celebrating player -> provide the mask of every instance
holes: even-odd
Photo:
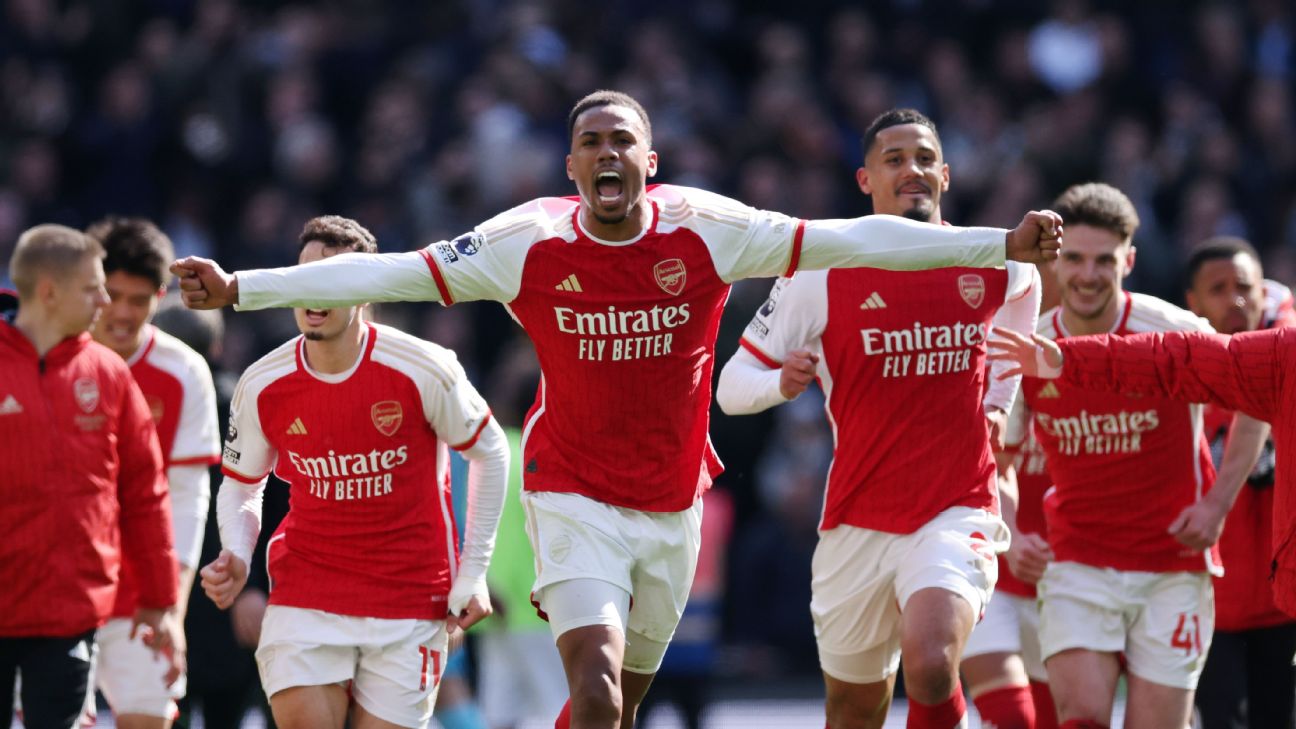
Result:
[[[202,544],[209,499],[208,465],[220,461],[214,388],[210,371],[201,355],[150,323],[169,277],[168,267],[174,256],[170,240],[155,225],[143,219],[106,219],[85,231],[105,248],[105,286],[111,303],[92,331],[93,337],[125,359],[148,404],[157,429],[166,467],[179,576],[178,625],[182,623]],[[183,683],[184,653],[183,641],[174,648],[170,661],[163,661],[139,641],[128,638],[136,600],[135,580],[130,569],[124,569],[111,620],[100,629],[97,638],[100,646],[95,679],[112,709],[117,725],[127,729],[169,726],[177,711],[174,699],[184,695]]]
[[[699,496],[722,469],[706,435],[714,343],[729,285],[737,279],[843,265],[907,268],[1002,265],[1006,254],[1032,261],[1056,256],[1062,228],[1052,213],[1028,213],[1016,230],[943,228],[885,216],[835,221],[800,221],[691,188],[645,184],[658,168],[647,114],[635,100],[618,92],[596,92],[579,101],[568,116],[571,148],[566,167],[579,196],[537,199],[493,218],[454,240],[403,254],[342,257],[310,267],[227,274],[210,261],[189,258],[175,264],[188,305],[205,307],[332,306],[368,300],[434,300],[445,304],[482,298],[504,302],[535,344],[544,377],[524,429],[524,487],[532,539],[539,564],[535,594],[557,640],[572,696],[571,724],[582,729],[628,727],[673,634],[692,580],[699,535]]]
[[[259,531],[261,495],[271,469],[291,486],[291,509],[269,544],[267,562],[272,588],[256,654],[263,685],[279,727],[343,727],[351,696],[355,701],[352,727],[427,727],[445,660],[448,633],[471,625],[491,613],[485,579],[505,490],[509,451],[503,434],[451,351],[363,319],[364,306],[330,309],[300,308],[294,312],[301,334],[264,357],[245,371],[235,391],[223,461],[225,477],[217,502],[223,552],[202,571],[204,590],[222,609],[229,606],[242,588]],[[300,261],[308,264],[347,250],[373,255],[373,235],[352,220],[327,215],[308,222],[300,236]],[[447,445],[469,458],[469,510],[463,559],[460,563],[451,499]]]
[[[1063,728],[1104,726],[1110,721],[1122,653],[1128,665],[1129,685],[1126,720],[1130,726],[1182,729],[1188,722],[1193,693],[1212,635],[1213,602],[1209,570],[1218,570],[1218,561],[1196,532],[1212,505],[1199,501],[1215,474],[1203,439],[1200,407],[1168,400],[1102,393],[1028,377],[1023,383],[1024,405],[1014,417],[1033,418],[1034,433],[1045,453],[1055,489],[1045,503],[1049,543],[1055,556],[1039,581],[1041,648]],[[1063,304],[1041,316],[1038,330],[1050,337],[1067,337],[1100,332],[1211,331],[1206,321],[1158,299],[1121,290],[1122,280],[1134,264],[1138,216],[1128,198],[1110,185],[1093,183],[1069,187],[1054,204],[1068,227],[1068,247],[1055,265]]]
[[[892,272],[858,268],[803,272],[777,281],[721,374],[716,399],[727,413],[745,415],[797,397],[815,377],[823,384],[836,440],[814,562],[812,612],[827,692],[827,723],[832,729],[877,728],[884,723],[897,668],[903,658],[910,727],[956,727],[966,712],[958,674],[961,651],[989,598],[998,573],[994,555],[1007,548],[1008,532],[997,513],[991,439],[1001,436],[1019,382],[997,381],[985,391],[985,343],[991,324],[1029,331],[1034,329],[1041,292],[1035,267],[1010,261],[1003,269],[950,268],[920,272]],[[950,182],[934,123],[915,110],[890,110],[874,120],[863,135],[864,165],[856,174],[860,190],[873,199],[874,211],[939,224],[940,198]],[[976,697],[984,718],[999,727],[1027,727],[1030,696],[1024,673],[1018,681]],[[943,438],[939,454],[905,445],[930,438]]]

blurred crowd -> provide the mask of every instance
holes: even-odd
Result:
[[[0,261],[7,261],[18,232],[41,221],[83,226],[107,213],[149,216],[170,234],[179,254],[213,256],[229,269],[293,264],[299,227],[312,215],[337,212],[370,227],[386,251],[406,250],[456,235],[516,202],[574,191],[564,172],[567,109],[596,87],[620,88],[641,100],[652,116],[661,181],[713,189],[754,205],[804,217],[853,217],[870,211],[854,183],[861,131],[877,113],[894,106],[916,106],[938,123],[953,180],[942,209],[950,223],[1009,226],[1072,183],[1100,178],[1128,193],[1143,220],[1131,287],[1180,302],[1180,261],[1191,245],[1218,233],[1244,236],[1258,247],[1270,278],[1296,282],[1296,6],[1289,1],[879,0],[872,2],[693,0],[587,3],[574,0],[415,0],[298,2],[215,0],[4,0],[0,28]],[[732,493],[736,517],[728,558],[719,670],[767,673],[817,671],[808,613],[809,561],[831,442],[820,408],[805,398],[764,417],[714,420],[714,439],[729,468],[718,484]],[[477,385],[515,425],[537,374],[528,344],[500,306],[472,304],[445,310],[431,305],[384,307],[383,319],[458,350]],[[232,374],[296,331],[286,313],[228,314],[219,365]],[[768,287],[759,281],[736,287],[718,350],[726,358]]]

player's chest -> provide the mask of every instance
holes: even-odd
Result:
[[[545,244],[532,250],[527,259],[520,295],[509,307],[533,335],[548,333],[581,336],[646,336],[703,329],[727,298],[728,285],[719,278],[705,244],[681,235],[655,236],[621,247],[578,242]]]
[[[1042,447],[1052,456],[1117,456],[1134,455],[1181,441],[1191,443],[1193,413],[1190,406],[1158,398],[1085,390],[1054,380],[1026,378],[1021,385],[1026,402],[1033,414],[1036,434]]]
[[[414,444],[435,436],[422,413],[421,402],[413,383],[401,378],[357,377],[342,383],[324,383],[300,373],[286,381],[282,381],[262,394],[258,404],[262,429],[270,442],[300,450],[316,451],[365,449],[382,451],[402,445]]]
[[[929,271],[897,272],[868,269],[837,269],[830,271],[827,277],[828,326],[856,328],[911,328],[917,323],[923,325],[987,325],[1004,301],[1007,283],[1006,271],[998,269],[949,268]]]

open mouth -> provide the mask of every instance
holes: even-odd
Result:
[[[328,310],[322,310],[306,309],[304,313],[306,323],[312,326],[321,326],[327,319],[329,314]]]
[[[604,207],[615,207],[621,200],[624,193],[624,184],[620,173],[612,170],[597,173],[595,180],[595,190],[598,203]]]

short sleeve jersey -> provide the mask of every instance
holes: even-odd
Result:
[[[457,544],[446,447],[470,448],[491,416],[485,403],[469,382],[452,352],[384,326],[367,324],[363,354],[351,370],[331,375],[314,372],[307,364],[301,336],[278,348],[247,369],[235,391],[222,467],[228,477],[254,484],[273,472],[290,485],[290,510],[270,542],[267,556],[271,604],[316,609],[340,614],[393,619],[443,619],[446,613],[446,600],[457,566]]]
[[[214,386],[210,370],[200,355],[178,339],[151,325],[145,325],[144,340],[139,349],[127,362],[133,377],[143,393],[156,426],[165,466],[208,465],[221,461]],[[134,614],[136,598],[135,579],[128,565],[124,565],[113,614],[121,618]]]
[[[779,213],[760,211],[709,192],[659,184],[648,188],[647,200],[652,209],[652,223],[638,238],[623,242],[601,241],[582,229],[577,198],[543,198],[500,215],[459,238],[424,249],[423,256],[445,304],[482,298],[504,302],[534,343],[544,377],[523,429],[523,480],[527,490],[575,492],[616,506],[667,513],[689,508],[722,469],[708,436],[715,339],[731,282],[763,271],[794,271],[804,224]]]
[[[1056,492],[1045,503],[1049,540],[1057,559],[1122,570],[1150,572],[1220,570],[1217,550],[1197,551],[1183,546],[1166,532],[1173,519],[1212,485],[1215,474],[1203,430],[1202,406],[1167,399],[1081,389],[1059,380],[1024,378],[1022,391],[1033,420],[1034,433],[1045,453]],[[1172,331],[1212,331],[1207,321],[1154,297],[1126,292],[1114,334]],[[1041,316],[1039,334],[1055,339],[1067,337],[1059,307]]]
[[[986,428],[984,407],[986,338],[995,313],[1005,301],[1026,295],[1034,281],[1034,268],[1012,262],[1006,269],[951,268],[911,272],[893,272],[867,268],[806,271],[776,281],[769,297],[745,331],[739,343],[769,367],[778,368],[791,350],[806,348],[820,354],[817,376],[826,394],[826,411],[834,431],[835,449],[819,529],[830,529],[842,524],[894,533],[911,533],[943,511],[959,505],[996,511],[995,466]]]

